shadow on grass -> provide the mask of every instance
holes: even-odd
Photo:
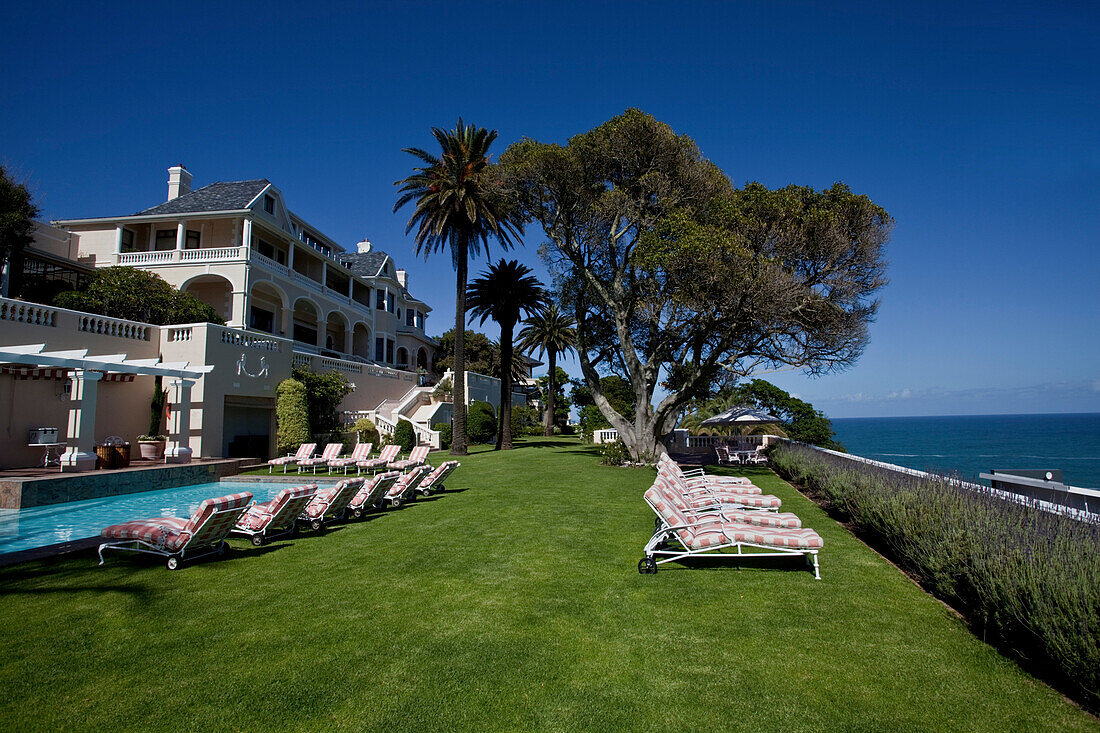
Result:
[[[813,578],[812,565],[802,556],[779,557],[775,556],[764,557],[747,554],[738,556],[730,554],[728,558],[715,554],[714,559],[694,558],[685,558],[659,566],[659,573],[672,570],[685,571],[705,570],[715,572],[754,570],[789,572],[801,570],[806,572]]]

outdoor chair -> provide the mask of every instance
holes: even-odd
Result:
[[[729,494],[698,494],[686,495],[670,481],[658,476],[653,486],[668,500],[685,514],[693,517],[718,516],[727,521],[736,522],[768,527],[791,528],[801,528],[801,520],[791,512],[760,511],[766,507],[760,504],[771,504],[770,499],[775,498],[775,503],[780,504],[778,498],[761,495]],[[655,528],[659,530],[661,525],[659,517]]]
[[[293,465],[302,460],[306,460],[312,457],[316,448],[316,443],[305,443],[300,445],[296,453],[274,459],[268,460],[269,470],[271,474],[274,466],[283,466],[284,475],[289,465]]]
[[[174,571],[184,561],[214,554],[224,556],[229,549],[225,539],[254,495],[247,492],[204,500],[190,518],[164,517],[133,521],[107,527],[101,531],[101,536],[114,541],[102,542],[97,550],[101,566],[104,562],[104,551],[109,550],[139,552],[167,557],[167,568]]]
[[[728,447],[720,445],[714,447],[719,465],[731,465],[735,462],[735,458],[731,455]]]
[[[261,546],[269,539],[294,533],[297,527],[296,520],[317,492],[317,484],[282,489],[273,499],[266,502],[254,503],[246,508],[239,518],[231,532],[248,537],[254,546]]]
[[[457,461],[446,461],[432,471],[418,486],[417,491],[423,495],[428,496],[434,493],[445,491],[445,487],[443,483],[455,469],[462,465]]]
[[[362,460],[356,462],[357,472],[364,470],[372,470],[376,472],[380,469],[384,468],[397,457],[400,450],[400,445],[396,444],[391,444],[383,447],[378,457],[379,458]]]
[[[414,466],[425,465],[430,448],[427,446],[416,446],[411,451],[408,458],[404,460],[400,460],[389,463],[386,467],[390,470],[404,471]]]
[[[311,529],[320,530],[326,521],[343,515],[344,511],[363,483],[363,478],[348,478],[338,482],[333,486],[318,490],[311,501],[307,504],[299,518],[309,523]]]
[[[811,529],[766,527],[727,521],[713,517],[695,518],[687,515],[666,499],[658,488],[652,486],[645,494],[645,500],[657,515],[662,525],[645,545],[643,558],[638,565],[639,572],[645,574],[656,573],[658,565],[687,558],[726,559],[745,557],[802,556],[812,568],[815,578],[820,579],[817,555],[823,544],[821,537]],[[752,549],[764,550],[755,553]]]
[[[686,470],[664,453],[658,461],[658,471],[680,476],[685,482],[694,487],[704,487],[721,488],[731,491],[751,493],[763,493],[759,488],[752,484],[751,480],[745,477],[736,477],[707,475],[702,468]]]
[[[328,469],[328,465],[331,460],[338,459],[343,450],[343,444],[339,442],[325,444],[325,448],[321,456],[299,460],[297,464],[298,472],[301,473],[303,468],[311,467],[315,476],[319,466],[324,466]]]
[[[328,464],[330,474],[333,468],[342,468],[345,476],[350,468],[356,465],[358,461],[367,460],[373,448],[373,443],[357,443],[350,456],[341,458],[336,458],[329,461]]]
[[[742,484],[705,484],[697,482],[693,483],[686,479],[674,462],[661,463],[658,469],[658,479],[667,481],[688,500],[709,503],[717,502],[742,508],[775,511],[781,507],[782,501],[774,495],[765,495],[758,487]]]
[[[392,508],[397,508],[410,499],[414,497],[417,489],[431,471],[431,467],[426,465],[420,465],[401,475],[388,492],[385,497],[391,504]]]
[[[352,517],[359,518],[367,511],[382,508],[386,495],[401,476],[400,472],[394,471],[375,475],[371,480],[365,481],[349,503],[346,510]]]

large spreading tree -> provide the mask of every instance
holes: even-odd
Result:
[[[597,128],[571,138],[565,146],[525,140],[510,146],[500,161],[527,216],[541,225],[551,245],[543,249],[578,325],[577,349],[582,375],[594,401],[636,458],[663,451],[662,442],[691,400],[710,394],[716,383],[734,383],[761,368],[793,365],[815,375],[847,367],[859,357],[867,342],[867,329],[878,307],[873,295],[885,284],[883,252],[893,222],[885,210],[839,183],[820,191],[798,185],[772,190],[756,182],[737,190],[719,168],[706,159],[692,140],[639,110],[629,110]],[[600,384],[600,374],[616,374],[629,381],[635,396],[633,417],[613,408]],[[660,384],[665,396],[654,406],[654,396]]]
[[[463,123],[461,117],[453,131],[434,127],[431,132],[441,149],[438,156],[416,147],[403,149],[422,162],[409,177],[396,182],[400,187],[394,212],[412,202],[414,210],[406,226],[406,233],[415,230],[416,253],[427,257],[430,253],[449,250],[456,270],[456,321],[455,326],[453,435],[451,452],[461,456],[467,453],[464,348],[468,259],[470,254],[478,255],[483,245],[487,252],[489,239],[495,237],[505,250],[522,232],[522,226],[511,204],[510,198],[504,195],[489,160],[489,148],[499,133]]]

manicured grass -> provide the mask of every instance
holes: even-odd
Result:
[[[531,439],[511,453],[480,452],[464,459],[444,494],[361,521],[257,549],[236,540],[230,559],[166,571],[160,562],[114,555],[102,569],[89,557],[0,569],[0,692],[0,728],[7,729],[423,729],[441,730],[594,729],[937,730],[1096,729],[1097,722],[970,634],[961,621],[773,474],[762,469],[743,470],[823,535],[822,580],[817,582],[798,559],[705,565],[700,570],[665,564],[656,576],[638,575],[636,565],[654,522],[640,495],[652,481],[653,471],[599,467],[594,451],[567,439]]]

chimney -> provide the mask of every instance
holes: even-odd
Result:
[[[191,192],[192,174],[182,165],[178,165],[169,168],[168,192],[168,196],[167,200],[170,201]]]
[[[356,245],[358,253],[369,253],[372,248],[371,242],[365,238]]]
[[[398,269],[396,272],[396,278],[398,282],[403,288],[408,289],[408,275],[406,270],[402,269]]]

